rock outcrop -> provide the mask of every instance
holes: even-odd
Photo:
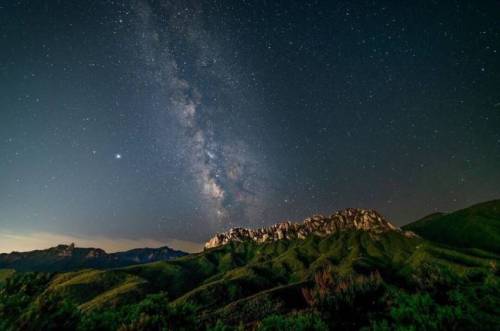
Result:
[[[373,210],[355,209],[349,208],[335,213],[330,216],[316,215],[307,219],[302,223],[282,222],[269,227],[257,229],[237,228],[233,228],[226,232],[217,234],[205,244],[205,249],[217,247],[232,242],[254,241],[260,243],[275,241],[285,239],[304,239],[309,235],[325,236],[344,230],[356,230],[369,231],[373,233],[378,234],[390,231],[398,231],[409,237],[416,236],[413,232],[403,231],[386,220],[380,214]]]

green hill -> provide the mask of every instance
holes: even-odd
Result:
[[[241,324],[246,329],[272,330],[289,329],[286,325],[306,325],[308,330],[378,328],[410,327],[416,323],[435,323],[425,328],[429,330],[446,329],[450,324],[459,323],[466,328],[489,330],[500,323],[500,292],[497,267],[500,257],[487,251],[453,249],[418,238],[409,238],[396,231],[379,234],[362,231],[350,230],[323,237],[310,236],[304,240],[283,240],[262,244],[251,242],[233,243],[173,260],[109,270],[87,270],[55,274],[33,273],[17,273],[7,281],[0,295],[0,329],[44,329],[64,322],[68,329],[93,330],[133,330],[170,329],[203,330],[218,323],[219,330],[228,330]]]
[[[491,251],[496,253],[500,253],[500,200],[496,200],[479,204],[448,214],[439,213],[430,215],[422,219],[402,227],[406,230],[412,231],[429,240],[457,247],[466,248],[477,248]]]

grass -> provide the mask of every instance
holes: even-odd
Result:
[[[16,272],[12,269],[0,269],[0,285],[4,282]]]
[[[406,230],[413,231],[426,239],[455,247],[464,248],[475,248],[500,254],[500,200],[497,200],[479,204],[462,210],[448,214],[434,214],[402,227]]]
[[[146,292],[140,287],[147,282],[139,277],[121,271],[115,270],[104,271],[100,270],[88,270],[61,274],[56,276],[44,294],[55,293],[67,298],[77,304],[86,309],[112,304],[117,304],[125,301],[120,299],[130,292],[137,294]]]

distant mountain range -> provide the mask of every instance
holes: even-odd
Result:
[[[182,256],[187,255],[187,253],[169,248],[168,246],[157,248],[144,248],[134,249],[122,252],[111,253],[107,253],[103,250],[98,248],[82,248],[72,245],[61,245],[43,250],[37,250],[26,252],[16,252],[0,254],[0,269],[13,269],[19,271],[45,271],[49,272],[58,271],[58,272],[91,268],[104,269],[113,268],[159,261],[163,261]]]

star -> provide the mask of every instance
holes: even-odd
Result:
[[[494,75],[500,68],[494,60],[500,50],[495,33],[494,3],[476,1],[442,20],[427,16],[418,22],[401,6],[347,8],[331,2],[304,0],[292,5],[286,2],[252,5],[243,1],[209,10],[190,2],[170,1],[166,7],[151,1],[105,1],[99,10],[83,12],[71,5],[60,9],[67,22],[82,23],[76,34],[61,28],[57,19],[45,11],[36,14],[36,24],[19,25],[10,20],[0,37],[0,46],[9,45],[10,49],[2,58],[1,73],[14,81],[0,80],[0,198],[6,182],[12,184],[11,206],[2,205],[2,216],[11,219],[25,218],[47,202],[55,208],[44,210],[43,220],[58,216],[58,221],[35,226],[61,228],[62,232],[89,227],[87,231],[108,235],[119,221],[124,236],[155,237],[158,217],[170,217],[160,226],[163,235],[201,241],[233,225],[250,227],[273,224],[285,217],[296,221],[318,212],[328,213],[348,206],[373,207],[400,226],[433,210],[461,208],[473,191],[477,201],[496,198],[500,176],[500,132],[500,98]],[[32,10],[20,10],[13,4],[1,8],[23,21],[32,21]],[[76,49],[84,36],[85,50],[64,58],[58,56],[60,49]],[[2,229],[22,227],[27,231],[36,231],[28,221],[21,225],[2,220]],[[45,86],[63,86],[56,100]],[[48,123],[47,131],[32,130],[36,123]],[[101,224],[86,224],[87,218],[107,220]],[[68,200],[85,203],[81,207],[60,203]],[[62,221],[71,206],[72,222]],[[444,11],[450,8],[438,1],[434,7]],[[96,35],[92,27],[110,28]],[[18,31],[27,38],[21,41],[13,31]],[[422,36],[408,30],[412,25]],[[37,38],[42,25],[44,38]],[[459,24],[464,20],[470,23],[466,28]],[[426,79],[434,75],[448,79]],[[138,228],[135,218],[144,222]],[[114,219],[111,211],[120,211]]]

